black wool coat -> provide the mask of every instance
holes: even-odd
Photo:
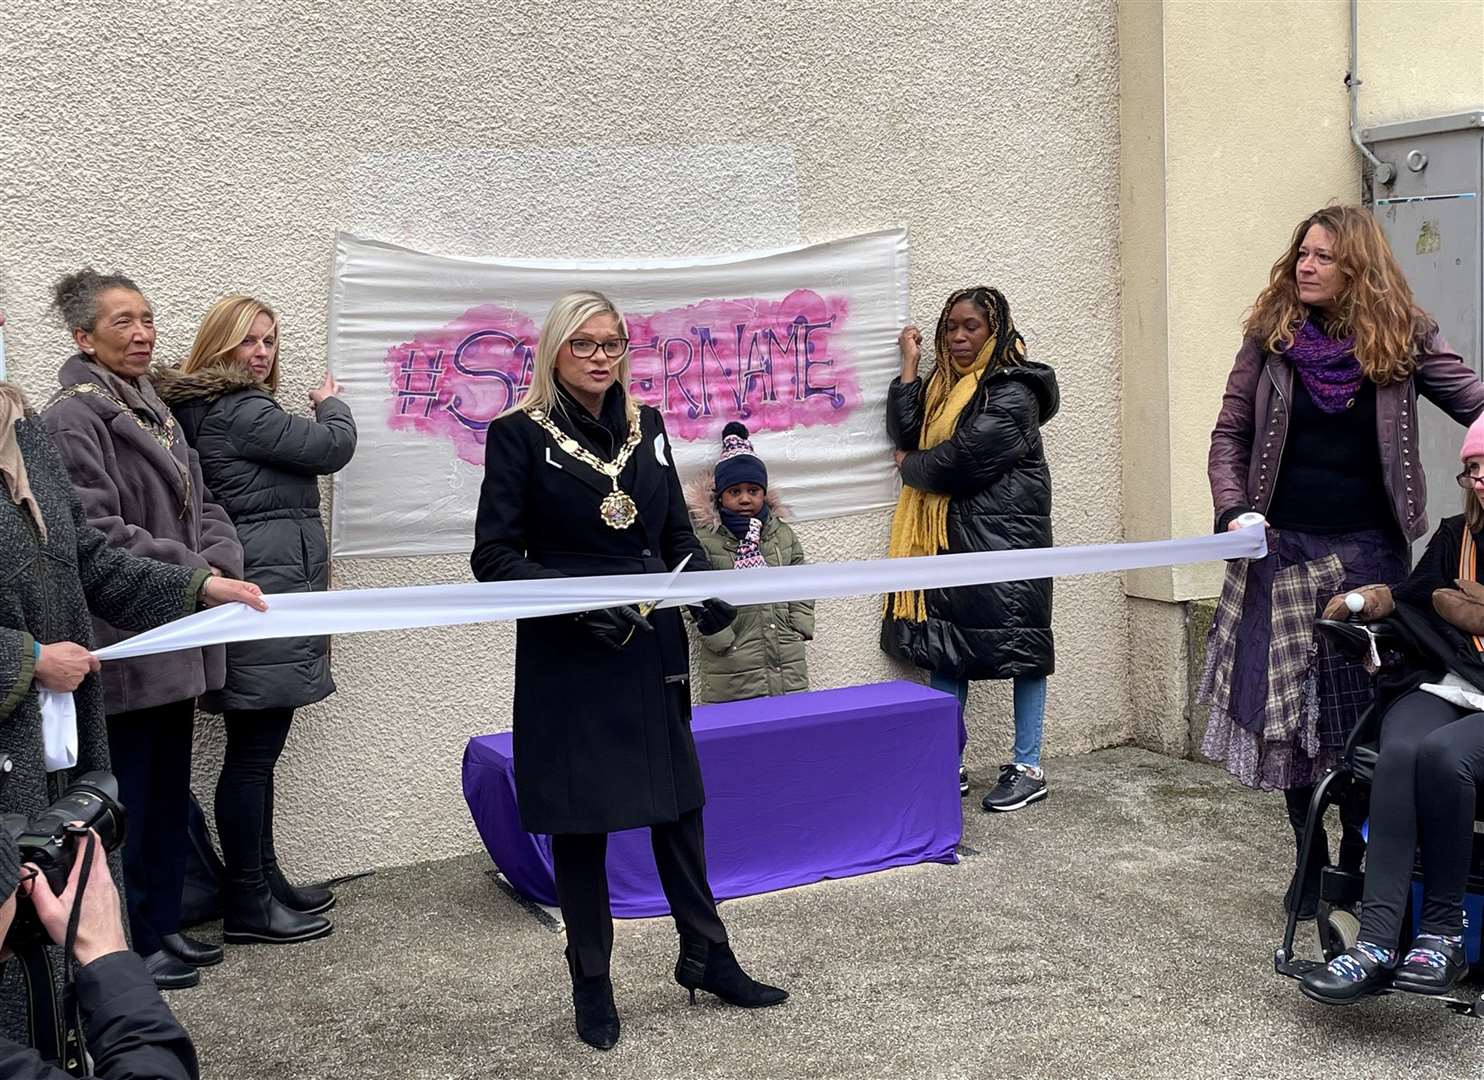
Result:
[[[892,444],[907,453],[900,468],[904,485],[950,496],[947,526],[949,553],[980,552],[1052,546],[1051,480],[1039,429],[1059,410],[1059,392],[1054,371],[1044,363],[1024,362],[985,374],[974,397],[961,413],[952,436],[932,449],[918,450],[923,420],[924,378],[905,385],[894,379],[888,394],[887,425]],[[1051,579],[1039,579],[926,591],[927,620],[920,623],[885,616],[880,643],[888,653],[933,672],[967,679],[994,679],[1051,674],[1054,669]]]
[[[157,392],[172,410],[184,436],[197,453],[205,483],[233,521],[244,552],[244,578],[271,594],[322,591],[329,586],[329,549],[320,510],[319,477],[339,471],[353,458],[358,433],[348,405],[337,398],[327,398],[316,407],[314,419],[289,414],[248,370],[211,367],[188,375],[163,367],[150,376]],[[323,699],[335,691],[329,663],[329,637],[300,637],[228,644],[225,685],[201,699],[208,711],[297,708]]]
[[[652,613],[653,633],[637,632],[620,652],[595,640],[570,614],[518,621],[513,722],[515,781],[523,828],[534,833],[603,833],[674,821],[705,802],[690,725],[689,652],[683,622],[676,609]],[[638,506],[638,521],[617,531],[599,519],[599,505],[613,488],[609,478],[563,452],[532,418],[521,411],[496,419],[487,430],[486,458],[471,565],[479,581],[665,572],[691,555],[687,570],[710,568],[694,533],[660,413],[640,406],[641,438],[618,481]],[[601,423],[567,395],[551,420],[601,460],[612,460],[627,433],[623,396],[615,386],[604,401]]]

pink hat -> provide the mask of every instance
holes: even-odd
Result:
[[[1484,456],[1484,412],[1469,427],[1460,452],[1460,461],[1466,463],[1470,457]]]

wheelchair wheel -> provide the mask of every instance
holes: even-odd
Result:
[[[1358,939],[1360,924],[1359,918],[1351,911],[1343,908],[1336,908],[1328,910],[1327,919],[1330,940],[1324,958],[1326,962],[1353,947]]]

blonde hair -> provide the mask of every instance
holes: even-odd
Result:
[[[204,317],[191,349],[181,368],[182,374],[192,374],[208,368],[223,368],[237,366],[231,354],[243,342],[254,320],[261,314],[270,317],[275,338],[272,367],[264,381],[270,392],[276,392],[279,382],[279,332],[277,312],[263,302],[248,296],[235,295],[224,297],[213,304]]]
[[[616,319],[621,336],[627,339],[629,335],[626,320],[611,300],[599,292],[588,290],[577,290],[561,296],[548,312],[541,330],[535,354],[530,387],[523,400],[507,412],[539,410],[548,414],[564,408],[557,391],[556,361],[559,351],[584,323],[595,317],[609,314]],[[632,425],[637,415],[637,409],[628,391],[630,363],[627,350],[617,365],[615,383],[622,394],[627,418]]]
[[[1291,347],[1297,330],[1310,315],[1309,307],[1299,299],[1296,278],[1299,250],[1311,226],[1321,226],[1333,235],[1335,263],[1343,280],[1333,313],[1324,313],[1325,330],[1334,337],[1354,335],[1354,353],[1364,375],[1380,386],[1405,381],[1416,367],[1416,339],[1431,331],[1432,321],[1416,305],[1408,283],[1375,216],[1362,206],[1335,205],[1314,212],[1296,226],[1288,249],[1271,268],[1269,282],[1246,317],[1243,332],[1261,342],[1270,353]]]

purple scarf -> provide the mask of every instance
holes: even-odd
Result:
[[[1364,377],[1353,350],[1354,335],[1338,340],[1328,337],[1315,319],[1309,318],[1300,326],[1286,354],[1295,367],[1306,389],[1318,408],[1328,415],[1341,412],[1351,405]]]

